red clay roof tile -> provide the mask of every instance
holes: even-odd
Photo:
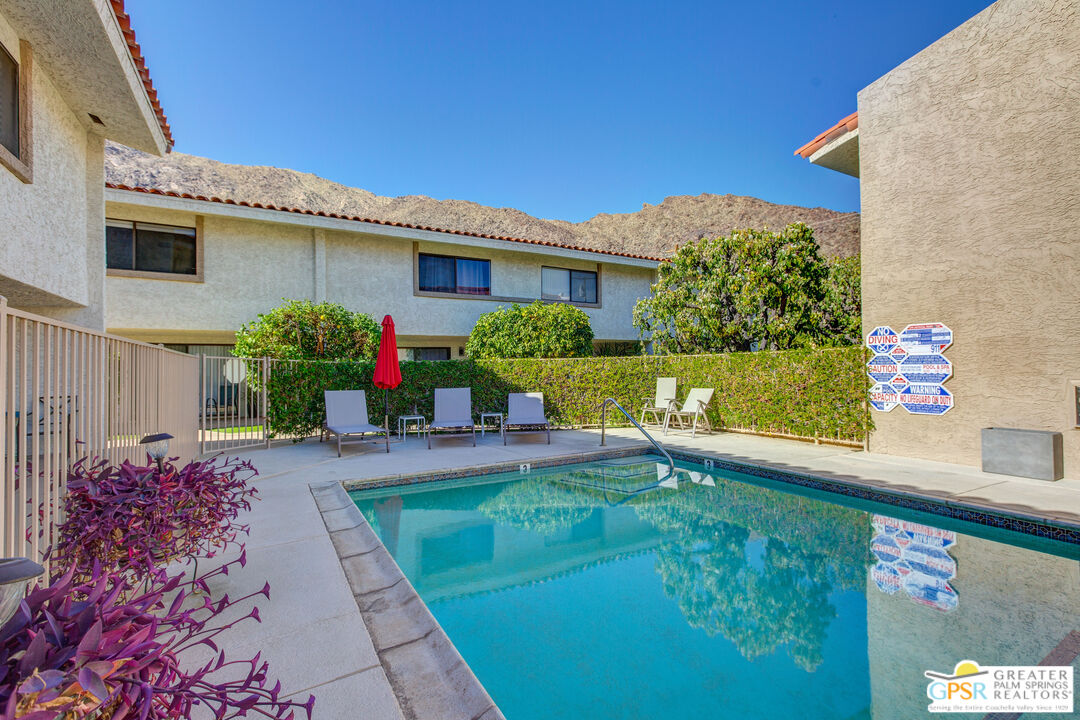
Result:
[[[142,81],[159,125],[166,140],[167,145],[166,152],[170,151],[174,144],[170,127],[150,77],[149,71],[132,27],[130,17],[124,10],[124,0],[110,0],[110,5],[120,27],[136,69]]]
[[[121,184],[106,182],[106,187],[112,189],[239,206],[308,215],[410,229],[423,230],[433,232],[545,246],[657,262],[666,262],[665,258],[659,258],[636,254],[589,248],[553,242],[448,229],[410,224],[397,221],[390,221],[331,213],[309,209],[276,206],[271,204],[217,198],[152,188],[131,186]]]
[[[817,136],[810,142],[795,150],[794,154],[799,155],[804,158],[808,158],[823,146],[842,135],[855,129],[858,127],[858,112],[856,111]]]

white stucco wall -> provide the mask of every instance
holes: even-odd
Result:
[[[391,313],[404,346],[462,344],[480,315],[509,303],[505,300],[416,296],[414,292],[414,241],[407,238],[203,214],[204,282],[193,282],[111,276],[107,277],[107,326],[111,331],[151,342],[188,343],[231,342],[232,332],[288,298],[324,299],[376,317]],[[596,270],[600,260],[601,308],[586,308],[597,340],[634,340],[638,336],[632,324],[632,308],[637,299],[648,295],[654,274],[653,268],[620,266],[595,255],[596,260],[463,244],[416,240],[418,252],[490,259],[492,296],[526,301],[540,297],[541,266]],[[198,215],[193,212],[109,201],[107,217],[194,227]]]
[[[103,328],[102,293],[102,273],[95,271],[103,236],[103,141],[89,133],[55,88],[43,63],[34,62],[32,81],[33,183],[25,183],[0,165],[0,294],[7,296],[11,305],[96,328]],[[19,58],[19,38],[12,26],[0,15],[0,42],[14,57]]]

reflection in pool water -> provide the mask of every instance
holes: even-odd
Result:
[[[353,498],[508,719],[549,718],[895,718],[928,717],[924,669],[951,666],[962,658],[995,665],[1036,664],[1072,629],[1080,627],[1080,576],[1073,548],[1040,541],[1037,548],[1022,538],[926,516],[897,517],[899,510],[869,505],[853,507],[830,503],[826,494],[798,494],[733,473],[706,472],[701,466],[681,464],[676,480],[659,484],[668,470],[650,457],[615,460],[534,472],[356,493]]]

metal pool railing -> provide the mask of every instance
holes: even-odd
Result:
[[[653,446],[657,450],[665,457],[669,464],[669,472],[661,482],[663,482],[672,477],[675,473],[674,460],[667,450],[657,441],[614,399],[609,397],[601,404],[601,446],[606,445],[606,429],[607,407],[611,405],[618,409],[645,437]]]
[[[195,357],[13,309],[0,296],[0,542],[0,556],[25,556],[39,560],[44,549],[55,542],[68,473],[73,464],[83,458],[102,459],[116,465],[126,460],[142,463],[147,459],[138,444],[144,435],[166,432],[174,436],[168,453],[188,461],[198,455],[196,404],[198,361]]]

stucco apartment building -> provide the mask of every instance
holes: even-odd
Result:
[[[106,189],[106,324],[109,332],[194,353],[224,354],[234,342],[237,329],[290,298],[335,302],[381,319],[386,313],[393,316],[404,358],[437,360],[461,357],[468,337],[479,315],[513,303],[568,302],[582,308],[589,316],[597,343],[637,340],[631,312],[636,301],[649,294],[658,259],[551,244],[314,212],[310,209],[267,206],[235,199],[197,197],[186,193],[112,185]]]
[[[953,331],[953,344],[946,352],[953,375],[944,384],[954,399],[952,408],[939,416],[911,414],[898,407],[887,412],[873,411],[872,451],[979,466],[982,428],[1007,427],[1062,432],[1065,476],[1080,477],[1080,166],[1080,5],[1072,0],[1000,0],[857,94],[857,111],[795,152],[816,164],[861,178],[863,333],[884,325],[899,331],[911,323],[941,323]]]
[[[105,215],[104,142],[110,139],[156,155],[166,152],[172,144],[170,132],[121,0],[0,0],[0,293],[11,306],[97,330],[105,328],[105,249],[102,240]]]

